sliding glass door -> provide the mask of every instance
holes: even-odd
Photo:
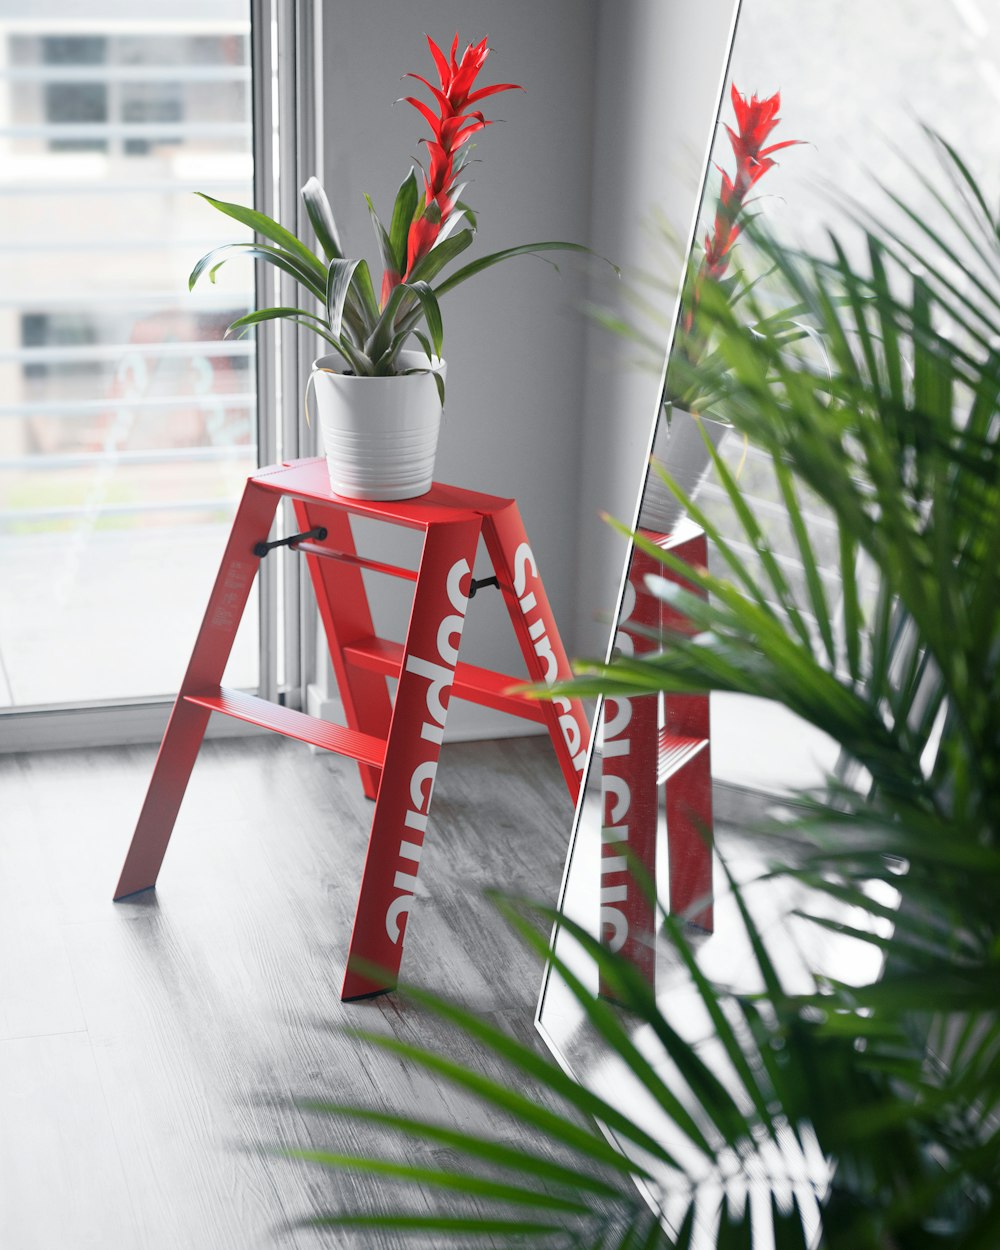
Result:
[[[71,0],[8,0],[0,17],[0,495],[0,712],[157,699],[177,690],[244,478],[257,464],[257,405],[253,340],[224,338],[225,326],[254,303],[252,267],[233,266],[189,293],[186,276],[201,253],[233,236],[224,219],[193,192],[249,203],[254,192],[249,0],[201,0],[164,6],[144,0],[78,5]],[[254,689],[260,677],[256,597],[236,644],[226,681]]]

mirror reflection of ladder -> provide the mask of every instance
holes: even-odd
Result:
[[[600,884],[602,939],[612,951],[620,951],[653,984],[655,980],[655,937],[657,929],[657,877],[668,873],[667,904],[670,912],[707,933],[713,930],[712,834],[713,826],[709,701],[707,695],[649,694],[605,699],[602,721],[602,835]],[[646,654],[670,646],[670,638],[694,634],[693,624],[647,589],[646,578],[654,575],[697,595],[702,593],[637,545],[632,550],[615,649],[624,654]],[[707,545],[704,532],[686,520],[672,536],[641,530],[643,537],[692,566],[707,567]]]
[[[154,886],[211,713],[222,713],[357,760],[365,793],[376,803],[341,997],[356,998],[395,987],[407,918],[411,908],[450,698],[459,698],[542,724],[548,730],[573,802],[578,796],[590,730],[579,699],[534,700],[509,689],[525,680],[459,661],[459,651],[469,598],[486,583],[499,587],[532,681],[550,684],[571,672],[515,501],[438,484],[418,499],[389,502],[351,500],[331,494],[325,460],[313,459],[262,469],[249,478],[183,683],[177,698],[115,895],[116,900]],[[342,727],[221,685],[226,663],[261,560],[275,546],[288,546],[306,558],[347,721]],[[355,515],[424,532],[419,568],[412,570],[365,558],[356,550],[350,521]],[[365,569],[415,582],[406,640],[400,644],[376,636],[362,574]],[[266,539],[281,498],[290,498],[301,534],[270,543]],[[472,574],[481,535],[492,565],[493,576],[475,581]],[[395,697],[390,697],[386,677],[397,678]]]

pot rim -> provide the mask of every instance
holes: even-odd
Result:
[[[347,382],[390,382],[408,378],[424,376],[445,370],[447,366],[446,359],[434,356],[430,361],[422,350],[404,349],[398,353],[398,360],[409,368],[418,370],[417,372],[399,373],[382,376],[377,378],[344,371],[347,362],[337,352],[331,352],[316,358],[312,364],[312,372],[333,374]],[[332,368],[326,362],[334,362],[340,367]]]
[[[697,421],[730,429],[734,428],[733,423],[724,417],[711,413],[697,413],[676,404],[672,401],[664,399],[660,406],[665,412],[668,425],[674,414],[682,415]]]

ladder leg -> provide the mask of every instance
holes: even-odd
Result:
[[[307,555],[307,562],[348,727],[382,739],[387,738],[392,712],[392,702],[385,677],[347,664],[342,650],[345,646],[375,634],[361,569],[341,562]],[[295,500],[295,513],[302,532],[322,524],[328,531],[327,541],[332,548],[350,555],[356,554],[349,518],[342,509],[321,507]],[[366,798],[375,799],[382,770],[369,764],[358,762],[363,788]]]
[[[601,763],[602,822],[601,834],[600,895],[601,939],[612,952],[620,952],[653,985],[655,969],[655,933],[656,845],[658,820],[657,749],[657,696],[651,695],[628,698],[605,697],[602,710],[603,752]],[[609,996],[609,988],[601,981],[600,993]]]
[[[657,828],[659,819],[658,754],[659,698],[655,694],[628,698],[605,698],[603,709],[601,893],[601,935],[611,951],[620,951],[653,985],[655,977],[655,916]],[[660,567],[643,551],[634,548],[616,645],[624,654],[639,654],[656,649],[657,642],[642,631],[657,628],[660,604],[645,590],[645,574]],[[608,987],[601,983],[601,994],[608,994]]]
[[[548,684],[573,676],[516,503],[512,500],[508,506],[484,516],[484,537],[512,623],[532,680]],[[590,729],[582,701],[560,697],[553,700],[541,700],[540,704],[567,786],[575,803],[579,794],[587,753]]]
[[[689,922],[708,932],[713,931],[713,825],[709,698],[701,695],[669,695],[664,698],[665,731],[668,736],[704,742],[704,747],[665,780],[665,798],[670,885],[669,906],[672,914],[684,915]],[[690,565],[705,567],[708,560],[707,539],[700,533],[672,549]],[[661,604],[660,630],[693,634],[694,626],[674,609]],[[675,573],[661,568],[660,573],[687,590],[703,597],[705,593]]]
[[[665,697],[666,733],[705,741],[704,747],[665,781],[665,797],[669,867],[669,907],[671,914],[684,915],[687,921],[708,932],[713,932],[713,820],[711,762],[709,735],[709,700],[704,695]]]
[[[278,495],[260,488],[251,478],[245,489],[181,689],[161,744],[154,771],[114,896],[116,900],[154,886],[211,712],[185,702],[185,696],[219,684],[260,562],[252,547],[267,536],[277,507]]]
[[[468,601],[467,596],[482,520],[477,515],[461,521],[431,524],[423,548],[388,736],[382,782],[378,792],[341,998],[352,999],[392,989],[396,985],[407,918],[412,904],[452,683]]]

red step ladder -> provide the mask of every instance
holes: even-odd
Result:
[[[611,951],[620,951],[654,985],[656,912],[652,894],[657,878],[661,801],[664,814],[669,877],[668,910],[708,933],[713,929],[712,833],[713,827],[710,746],[709,699],[705,695],[606,697],[603,712],[601,894],[601,933]],[[703,593],[640,547],[633,548],[616,647],[627,655],[647,653],[669,644],[670,633],[693,634],[691,623],[646,590],[646,575],[656,575],[699,595]],[[640,530],[644,537],[692,566],[707,566],[707,544],[703,531],[688,523],[677,537]]]
[[[457,697],[546,726],[574,803],[579,793],[590,731],[581,701],[564,698],[537,701],[509,691],[520,679],[461,662],[458,657],[468,601],[482,583],[498,584],[533,682],[553,683],[571,672],[515,501],[439,484],[419,498],[395,502],[351,500],[331,493],[325,459],[308,459],[262,469],[248,480],[184,680],[173,709],[116,891],[116,900],[154,886],[210,715],[216,711],[357,760],[365,793],[375,805],[341,998],[352,999],[394,988],[397,979],[407,918],[412,904],[449,700]],[[220,685],[260,561],[273,546],[289,545],[306,557],[347,721],[343,727]],[[365,568],[410,580],[416,585],[404,644],[376,637],[362,577]],[[356,552],[349,518],[370,518],[424,532],[418,570],[405,569],[365,558]],[[266,541],[278,504],[284,496],[291,500],[300,534],[290,539]],[[474,583],[472,575],[480,534],[484,540],[495,576]],[[386,677],[398,678],[395,699],[390,698]]]

